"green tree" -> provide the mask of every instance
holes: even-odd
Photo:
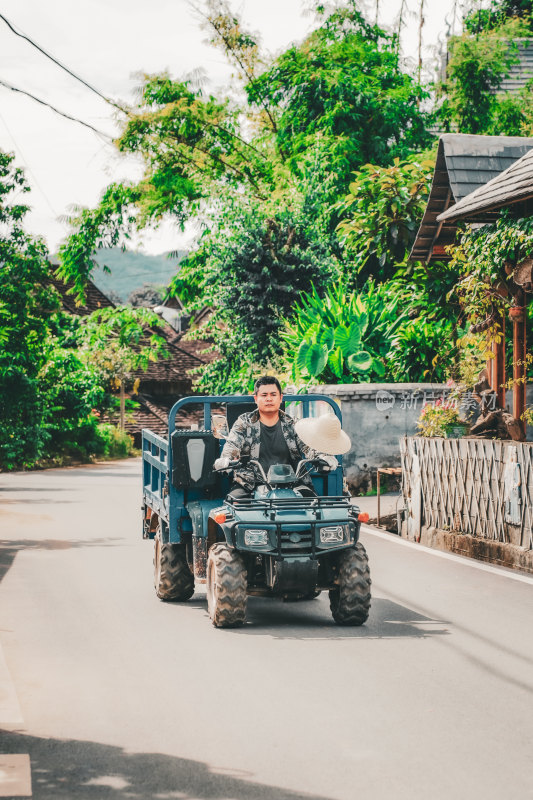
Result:
[[[99,376],[101,384],[120,390],[120,427],[122,431],[125,426],[125,389],[127,381],[132,381],[135,372],[146,369],[151,361],[156,361],[160,355],[166,356],[165,342],[158,332],[160,320],[154,312],[144,308],[135,308],[125,307],[98,309],[82,319],[78,335],[80,345],[79,356],[85,363],[93,367]]]
[[[206,0],[202,13],[212,39],[235,67],[243,83],[229,98],[210,94],[193,75],[178,81],[165,74],[144,76],[137,105],[131,109],[116,144],[122,153],[140,155],[146,171],[138,185],[108,187],[97,210],[78,210],[72,218],[73,233],[61,249],[61,276],[73,280],[79,297],[94,265],[95,249],[124,242],[133,230],[171,218],[179,228],[192,218],[202,225],[202,237],[182,265],[171,287],[192,306],[211,304],[216,311],[208,332],[221,361],[210,364],[199,378],[204,389],[226,388],[247,381],[254,364],[274,364],[279,355],[279,332],[284,320],[291,318],[299,292],[310,290],[311,280],[321,294],[328,280],[342,272],[343,247],[334,231],[339,220],[338,201],[345,195],[354,170],[369,162],[388,167],[431,141],[423,101],[427,95],[413,78],[400,69],[396,39],[366,22],[352,0],[345,0],[329,13],[320,8],[316,30],[300,45],[291,48],[274,61],[263,55],[258,38],[250,34],[223,0]]]
[[[388,165],[429,144],[432,138],[426,129],[429,119],[420,102],[428,95],[411,77],[400,69],[396,38],[367,23],[354,2],[349,1],[329,15],[324,12],[323,23],[300,45],[291,47],[254,81],[247,84],[246,89],[249,101],[258,107],[266,103],[276,111],[278,119],[275,136],[279,152],[285,155],[296,175],[305,174],[306,167],[319,156],[326,172],[334,171],[338,193],[346,190],[352,173],[365,163]]]
[[[466,32],[460,36],[451,38],[448,45],[450,54],[445,81],[438,86],[441,102],[438,113],[442,125],[451,130],[475,134],[495,133],[503,135],[516,133],[516,114],[509,114],[508,100],[497,91],[513,65],[518,63],[518,45],[512,40],[528,35],[529,30],[526,22],[518,18],[509,18],[494,28],[474,34]],[[527,99],[530,105],[529,95],[524,95],[522,102]]]
[[[202,371],[200,386],[205,390],[218,391],[237,388],[230,377],[235,371],[238,385],[252,369],[254,364],[266,366],[276,363],[280,350],[279,333],[285,319],[291,315],[295,299],[303,290],[309,290],[313,281],[323,291],[327,281],[339,271],[336,262],[328,247],[328,241],[311,231],[305,214],[300,208],[292,211],[271,209],[268,217],[263,207],[253,203],[248,206],[239,204],[221,218],[220,225],[205,244],[206,252],[202,298],[215,309],[208,329],[220,358]]]
[[[522,19],[528,27],[532,30],[532,22],[533,4],[532,0],[492,0],[488,7],[484,8],[478,7],[473,7],[466,15],[463,20],[463,26],[465,30],[472,34],[477,34],[483,31],[488,31],[499,27],[508,19]]]
[[[44,241],[26,234],[23,225],[28,206],[18,201],[30,190],[21,169],[15,167],[13,155],[0,151],[0,421],[0,465],[6,468],[31,462],[43,452],[47,437],[41,426],[44,410],[43,399],[39,391],[38,376],[47,356],[48,323],[47,316],[57,306],[57,299],[46,283],[49,267]]]
[[[404,271],[412,271],[412,266],[408,270],[406,262],[424,211],[433,174],[434,158],[426,154],[418,154],[402,162],[396,160],[392,166],[383,167],[367,164],[355,173],[347,195],[338,206],[343,217],[337,228],[346,249],[346,258],[350,273],[347,277],[350,284],[362,283],[370,276],[380,281],[389,280],[402,266]]]

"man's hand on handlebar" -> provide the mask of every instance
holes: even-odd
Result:
[[[328,472],[336,470],[338,466],[338,460],[334,456],[328,455],[321,455],[318,460],[318,467],[321,471]]]
[[[233,461],[226,457],[220,457],[214,461],[213,468],[214,471],[225,471],[232,470],[240,464],[239,460],[233,460]]]
[[[304,459],[299,462],[296,472],[297,477],[302,477],[311,468],[315,468],[317,471],[325,473],[336,470],[339,464],[337,460],[334,456],[322,455],[313,459]]]

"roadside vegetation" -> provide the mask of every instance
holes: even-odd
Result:
[[[369,23],[353,0],[344,0],[331,9],[315,4],[315,28],[307,38],[274,58],[263,51],[260,39],[247,30],[225,0],[205,0],[199,10],[208,37],[234,68],[235,80],[225,96],[211,94],[199,72],[180,78],[166,74],[143,76],[137,104],[130,109],[115,145],[122,154],[135,154],[145,165],[141,182],[109,185],[96,208],[79,210],[71,219],[71,233],[60,249],[59,276],[73,282],[76,297],[83,303],[86,282],[96,268],[95,252],[127,243],[133,232],[172,218],[178,231],[193,220],[201,232],[169,287],[191,312],[209,305],[214,312],[206,326],[192,334],[210,339],[219,357],[196,373],[197,388],[204,392],[248,392],[258,371],[268,370],[300,388],[323,382],[442,381],[460,372],[461,348],[474,314],[475,296],[490,258],[476,233],[459,241],[451,262],[426,265],[407,261],[429,191],[435,156],[435,130],[514,135],[533,135],[533,91],[529,85],[516,96],[497,92],[518,54],[510,39],[533,37],[530,0],[494,2],[488,11],[476,9],[464,19],[464,32],[450,41],[450,61],[445,82],[421,85],[420,70],[407,71],[402,64],[397,36]],[[28,191],[23,176],[8,154],[0,154],[0,262],[4,265],[0,284],[0,464],[3,469],[38,464],[45,457],[108,455],[127,446],[124,437],[101,425],[98,416],[117,405],[116,393],[122,387],[121,422],[127,412],[123,389],[136,369],[163,350],[155,333],[157,319],[145,308],[124,308],[76,319],[59,311],[57,294],[45,280],[50,268],[43,243],[23,232],[24,207],[13,200]],[[498,248],[505,222],[499,222]]]
[[[112,392],[123,387],[134,369],[140,368],[161,351],[161,340],[153,329],[159,318],[147,309],[118,308],[95,312],[85,317],[69,315],[60,309],[59,295],[49,280],[50,266],[44,242],[25,233],[23,225],[28,206],[19,201],[29,192],[22,170],[14,166],[12,155],[0,153],[0,468],[9,469],[56,465],[98,458],[122,457],[133,452],[133,440],[123,431],[126,408]],[[117,418],[118,426],[99,421],[106,411],[108,416]],[[147,331],[151,332],[148,342],[143,341]]]

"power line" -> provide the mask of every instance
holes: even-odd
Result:
[[[112,137],[105,133],[95,128],[91,125],[79,119],[61,111],[45,101],[22,89],[16,87],[0,79],[0,85],[12,91],[26,95],[38,103],[47,107],[59,115],[71,121],[73,121],[93,131],[93,132],[111,142],[113,141]]]
[[[34,172],[30,167],[20,147],[15,140],[13,135],[1,113],[0,118],[15,147],[18,151],[22,161],[26,167],[27,171],[30,173],[36,186],[39,190],[56,219],[58,216],[57,212],[41,186]]]
[[[0,12],[0,17],[14,34],[25,40],[45,56],[75,79],[81,83],[107,103],[123,113],[127,115],[129,112],[115,102],[104,95],[97,89],[75,73],[49,53],[41,47],[29,37],[22,33],[16,30],[14,26]]]

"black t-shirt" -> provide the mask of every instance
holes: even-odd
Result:
[[[270,467],[275,464],[292,464],[289,448],[284,437],[281,425],[281,419],[274,425],[270,427],[260,422],[260,440],[259,461],[266,475]]]

